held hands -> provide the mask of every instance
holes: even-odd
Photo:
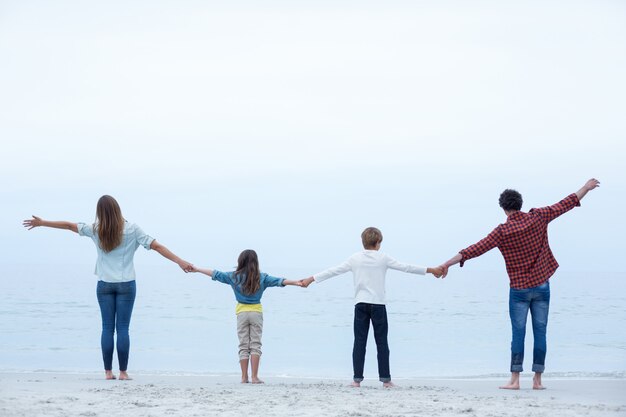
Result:
[[[442,278],[442,279],[446,277],[448,272],[448,266],[445,264],[443,264],[439,266],[434,268],[427,268],[427,273],[431,273],[432,274],[437,278]]]
[[[448,273],[449,266],[448,265],[444,263],[445,264],[440,265],[439,268],[442,268],[442,275],[441,277],[442,279],[446,277]]]
[[[194,265],[186,261],[182,260],[178,263],[178,264],[182,270],[186,273],[191,272],[197,272],[197,271]]]
[[[32,217],[34,217],[32,219],[28,219],[23,221],[23,226],[27,228],[30,230],[36,227],[42,226],[43,224],[43,220],[39,217],[33,215]]]
[[[309,278],[299,280],[297,285],[303,288],[307,288],[314,280],[313,277],[309,277]]]
[[[443,270],[442,270],[441,266],[439,266],[435,268],[428,267],[430,268],[427,268],[427,273],[429,273],[433,274],[436,278],[440,278],[443,274]]]

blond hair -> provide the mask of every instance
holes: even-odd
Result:
[[[382,234],[380,230],[374,227],[368,227],[362,232],[361,237],[363,245],[365,249],[374,249],[378,244],[382,242],[383,238]]]

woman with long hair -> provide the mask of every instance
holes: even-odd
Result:
[[[36,216],[22,223],[29,230],[38,227],[46,227],[69,230],[92,239],[97,249],[97,259],[95,273],[98,277],[97,296],[102,318],[101,346],[106,379],[117,379],[112,370],[114,343],[114,333],[117,332],[117,353],[119,364],[119,380],[130,380],[127,370],[130,344],[129,333],[129,326],[136,293],[135,274],[133,261],[134,253],[140,245],[147,249],[154,250],[166,258],[176,263],[186,272],[191,271],[192,265],[177,256],[142,230],[139,226],[124,219],[119,205],[113,197],[104,194],[98,201],[96,209],[96,222],[91,224],[62,221],[48,221]]]
[[[271,287],[283,287],[287,285],[301,286],[299,281],[290,280],[274,277],[260,271],[257,253],[253,250],[249,249],[244,251],[239,255],[237,269],[231,272],[224,272],[212,269],[191,267],[190,272],[199,272],[212,277],[212,279],[229,285],[232,287],[237,303],[236,307],[237,323],[237,332],[239,340],[239,358],[242,376],[241,383],[249,383],[248,370],[249,363],[251,369],[251,383],[256,384],[264,383],[258,377],[262,343],[263,317],[261,298],[266,288]]]

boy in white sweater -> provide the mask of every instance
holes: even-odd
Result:
[[[383,238],[379,229],[372,227],[367,227],[361,234],[364,250],[353,255],[340,265],[323,271],[301,281],[303,287],[308,287],[313,281],[320,282],[349,271],[353,271],[355,298],[353,364],[354,373],[352,387],[359,387],[363,377],[366,347],[370,320],[372,323],[377,349],[379,379],[386,388],[395,386],[391,381],[389,362],[389,350],[387,338],[388,330],[387,314],[385,304],[385,284],[386,272],[389,268],[405,272],[423,275],[430,273],[439,278],[443,272],[441,267],[430,268],[401,263],[379,251]]]

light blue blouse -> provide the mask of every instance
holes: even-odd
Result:
[[[143,231],[140,227],[133,223],[125,222],[122,241],[120,245],[108,253],[103,251],[100,247],[98,235],[94,228],[93,224],[78,223],[78,232],[80,236],[87,236],[91,238],[95,244],[97,252],[97,260],[94,273],[101,280],[107,282],[125,282],[135,280],[135,273],[133,261],[135,251],[140,245],[149,251],[151,243],[154,239]]]

